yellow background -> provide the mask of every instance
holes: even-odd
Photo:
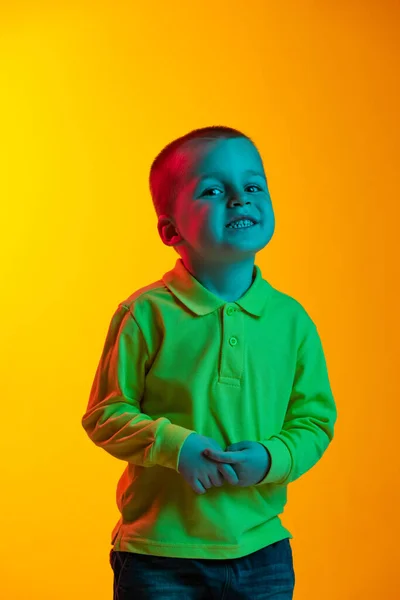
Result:
[[[2,282],[1,407],[1,483],[0,538],[1,592],[6,600],[104,600],[112,598],[112,572],[108,562],[110,533],[118,518],[114,490],[124,465],[94,446],[80,424],[111,316],[118,303],[136,289],[156,280],[174,265],[177,255],[159,241],[147,180],[151,161],[166,143],[194,128],[218,123],[242,129],[255,140],[263,157],[276,215],[276,233],[271,243],[256,257],[264,276],[276,287],[300,300],[316,322],[322,338],[339,413],[335,440],[318,466],[289,487],[289,502],[282,521],[294,533],[293,547],[297,582],[294,600],[395,600],[398,596],[399,477],[398,456],[398,278],[399,44],[399,4],[393,1],[278,2],[225,0],[134,2],[80,2],[2,2],[0,11],[1,133],[0,169]]]

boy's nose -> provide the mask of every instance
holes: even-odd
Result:
[[[237,195],[232,196],[229,201],[229,204],[234,206],[236,205],[240,205],[251,204],[250,201],[247,200],[239,194],[235,194]]]

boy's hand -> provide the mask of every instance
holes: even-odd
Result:
[[[178,465],[178,471],[197,494],[203,494],[213,486],[218,487],[223,486],[224,480],[233,485],[238,484],[238,478],[233,467],[229,464],[223,464],[225,461],[214,462],[207,459],[203,453],[206,448],[211,448],[218,452],[223,453],[221,446],[214,439],[193,433],[186,438],[181,450]]]
[[[236,485],[240,487],[247,487],[258,483],[265,477],[271,466],[271,461],[269,453],[263,445],[257,442],[249,441],[243,441],[228,446],[225,451],[217,451],[211,448],[208,448],[202,452],[207,458],[218,463],[231,463],[238,477],[239,481]]]

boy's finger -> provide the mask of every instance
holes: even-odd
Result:
[[[237,463],[241,461],[241,457],[240,452],[223,452],[215,451],[211,449],[207,449],[202,452],[206,457],[218,462],[229,463]]]
[[[225,464],[221,464],[219,465],[221,466],[217,467],[219,471],[225,480],[232,485],[237,485],[239,481],[238,477],[234,469],[229,465]]]

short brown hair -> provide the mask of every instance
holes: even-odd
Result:
[[[196,129],[174,140],[164,147],[154,160],[150,169],[149,182],[150,190],[155,210],[158,216],[164,214],[171,216],[174,210],[175,201],[179,188],[179,184],[186,161],[184,144],[193,140],[209,140],[228,139],[242,137],[247,139],[253,143],[249,136],[233,128],[217,125]]]

